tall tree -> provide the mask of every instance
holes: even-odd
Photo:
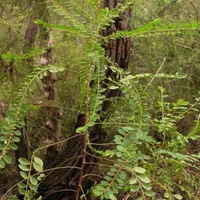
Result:
[[[64,151],[56,157],[55,161],[51,162],[47,167],[50,171],[45,178],[41,183],[39,187],[39,194],[48,200],[59,199],[78,200],[83,192],[86,193],[87,189],[91,187],[91,183],[90,179],[83,176],[89,174],[92,169],[93,163],[98,161],[91,154],[90,150],[87,146],[87,142],[86,138],[89,137],[85,134],[89,134],[90,141],[94,144],[98,144],[103,142],[105,137],[106,137],[106,133],[103,129],[101,123],[99,123],[92,126],[87,133],[78,134],[75,132],[72,133],[67,143]],[[102,45],[105,51],[105,56],[111,58],[111,61],[117,64],[121,69],[127,69],[130,55],[130,39],[124,38],[120,38],[122,39],[111,40],[107,43]],[[107,27],[106,30],[102,31],[101,34],[104,37],[116,32],[129,29],[129,25],[128,20],[131,16],[130,9],[126,9],[126,11],[116,18],[114,22]],[[79,114],[75,128],[83,126],[87,123],[87,118],[86,114]],[[121,0],[115,0],[117,1],[109,0],[110,1],[105,0],[104,7],[111,9],[116,9]],[[119,90],[112,91],[106,88],[106,83],[101,82],[102,86],[106,89],[105,94],[107,99],[114,96],[119,95]],[[115,74],[112,70],[108,68],[106,72],[106,77],[116,79]],[[109,99],[103,103],[102,107],[102,111],[108,111],[109,107]],[[94,87],[92,82],[89,87]],[[86,96],[86,104],[88,103]],[[86,164],[86,160],[89,164]],[[103,120],[103,117],[100,118]]]
[[[56,73],[55,73],[48,71],[47,72],[42,79],[43,88],[44,92],[44,96],[47,102],[50,106],[45,107],[42,109],[44,114],[45,120],[45,128],[46,140],[46,144],[49,145],[53,143],[58,142],[61,135],[61,120],[62,112],[60,108],[53,107],[58,103],[59,97],[58,99],[57,88],[57,77]],[[44,54],[40,55],[39,64],[42,66],[55,64],[55,57],[53,49],[53,36],[52,34],[46,27],[40,26],[40,32],[39,36],[40,40],[40,47],[43,52],[44,50]],[[59,144],[58,146],[54,145],[54,146],[47,147],[45,155],[45,160],[49,162],[53,159],[60,149],[60,148]],[[49,20],[49,15],[47,7],[45,2],[44,1],[41,5],[40,12],[41,16],[43,14],[43,18],[47,23]],[[45,14],[44,15],[42,10],[46,10]]]
[[[26,54],[30,53],[33,49],[36,37],[38,30],[38,25],[35,24],[34,21],[37,17],[36,16],[37,12],[34,12],[30,17],[28,22],[27,27],[25,32],[24,41],[23,53]],[[15,157],[17,165],[18,166],[18,159],[22,157],[28,159],[28,141],[26,121],[27,121],[25,117],[24,122],[25,120],[25,125],[20,129],[21,133],[20,140],[18,144],[18,148],[15,152]],[[34,58],[31,56],[26,59],[25,60],[25,66],[28,70],[26,71],[32,72],[34,64]],[[19,173],[20,171],[20,169],[18,168]],[[37,10],[36,8],[35,10]]]

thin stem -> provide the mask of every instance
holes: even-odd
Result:
[[[166,58],[165,56],[161,65],[154,76],[147,85],[144,90],[145,92],[149,86],[154,80],[157,74],[159,73],[163,66],[165,62]]]
[[[86,153],[87,143],[86,141],[87,137],[87,133],[85,132],[83,136],[83,144],[82,159],[82,163],[81,165],[80,174],[78,186],[76,194],[76,200],[79,200],[79,196],[80,190],[81,192],[83,178],[85,165],[86,159]]]
[[[83,143],[82,158],[82,162],[80,171],[80,175],[77,189],[76,196],[76,200],[79,200],[79,195],[82,187],[82,183],[83,179],[86,160],[86,156],[87,142],[87,132],[86,130],[83,134]],[[91,81],[88,81],[87,92],[86,90],[85,105],[85,124],[89,123],[88,122],[88,117],[89,101],[89,86],[90,88],[89,83]]]

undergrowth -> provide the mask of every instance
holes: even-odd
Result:
[[[120,31],[105,37],[99,35],[100,31],[104,29],[118,17],[120,13],[125,11],[127,7],[131,5],[131,0],[119,5],[119,9],[114,9],[110,10],[106,8],[100,9],[100,1],[87,0],[87,6],[92,9],[91,15],[87,13],[77,5],[76,13],[72,2],[66,3],[65,7],[60,5],[58,1],[47,0],[46,2],[52,12],[69,21],[69,26],[64,24],[60,25],[48,23],[40,19],[35,20],[36,24],[60,31],[64,31],[72,37],[77,37],[84,38],[86,44],[83,58],[79,70],[79,82],[80,86],[79,101],[79,112],[86,115],[85,125],[76,130],[77,134],[81,133],[87,135],[90,128],[99,122],[103,102],[107,100],[104,94],[105,90],[120,90],[122,94],[121,100],[113,99],[114,114],[108,117],[108,121],[102,122],[109,132],[107,123],[112,126],[111,141],[114,143],[111,149],[107,144],[106,150],[98,151],[92,147],[88,137],[86,137],[87,146],[97,153],[99,157],[105,158],[114,164],[102,163],[104,170],[104,174],[99,182],[91,189],[94,196],[103,199],[107,199],[116,200],[121,190],[125,193],[127,198],[140,200],[155,199],[198,199],[197,192],[200,183],[199,170],[199,164],[200,154],[188,152],[187,148],[190,141],[198,141],[200,128],[199,103],[200,99],[197,95],[192,104],[184,99],[179,99],[175,102],[169,102],[165,93],[165,88],[161,87],[156,88],[159,92],[160,96],[157,100],[156,111],[158,113],[157,117],[152,117],[148,104],[148,93],[146,89],[156,78],[175,79],[181,79],[187,76],[178,74],[155,73],[157,74],[146,73],[133,75],[126,71],[118,69],[110,59],[105,57],[105,52],[101,45],[110,40],[128,37],[135,39],[147,37],[160,37],[164,35],[177,34],[190,34],[199,29],[198,22],[187,23],[177,26],[174,24],[164,24],[161,19],[157,19],[133,30],[129,31]],[[31,74],[26,77],[20,86],[15,99],[13,100],[6,117],[2,123],[0,139],[0,168],[6,168],[6,165],[12,163],[10,152],[18,148],[17,144],[22,133],[18,130],[24,126],[24,117],[34,108],[28,103],[27,94],[37,78],[40,79],[49,71],[54,72],[61,72],[66,69],[55,65],[37,66]],[[21,172],[20,174],[23,179],[18,185],[19,193],[25,196],[25,199],[34,199],[40,182],[43,177],[43,161],[33,154],[30,161],[23,158],[19,158]],[[192,130],[184,134],[178,131],[177,125],[186,115],[191,113],[196,117]],[[105,72],[107,69],[106,61],[113,64],[108,67],[116,74],[117,80],[108,79],[109,83],[105,89],[100,84],[106,79]],[[3,57],[10,59],[23,59],[19,56],[8,54]],[[150,80],[144,88],[141,82],[142,78]],[[37,175],[31,176],[31,169],[38,171]],[[84,16],[83,22],[79,19]],[[89,86],[92,81],[93,87]]]

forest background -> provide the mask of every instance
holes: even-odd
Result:
[[[200,54],[200,32],[199,28],[200,8],[198,0],[156,0],[152,1],[134,0],[104,0],[76,0],[72,1],[52,0],[41,1],[35,0],[4,0],[0,6],[0,47],[0,130],[0,196],[1,200],[8,199],[114,199],[193,199],[198,200],[200,196],[199,160],[200,156],[199,122]]]

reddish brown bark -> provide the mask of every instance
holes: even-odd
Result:
[[[37,18],[34,13],[30,18],[28,23],[24,39],[25,41],[24,50],[23,48],[23,53],[25,54],[31,51],[32,49],[33,51],[33,48],[35,41],[36,36],[38,31],[38,27],[34,22],[34,20]],[[33,66],[34,60],[32,56],[28,58],[27,59],[25,63],[26,67],[28,67],[29,71],[32,71],[33,70]]]
[[[41,182],[39,189],[39,194],[43,196],[44,199],[52,200],[56,199],[59,200],[63,199],[68,200],[72,200],[77,199],[77,188],[81,188],[82,191],[86,192],[90,187],[92,183],[88,176],[82,179],[80,186],[80,174],[83,172],[84,175],[88,175],[91,171],[93,166],[91,163],[96,163],[97,161],[95,157],[96,156],[92,156],[89,148],[87,148],[87,153],[85,158],[82,158],[85,145],[84,138],[86,134],[77,134],[73,132],[66,145],[65,150],[56,157],[55,161],[52,162],[45,168],[51,170],[46,174],[46,178]],[[105,50],[106,56],[111,58],[120,68],[127,69],[130,55],[130,39],[122,38],[115,40],[111,40],[106,44],[102,44]],[[105,31],[102,31],[102,36],[107,36],[118,30],[124,30],[129,28],[126,20],[130,17],[130,12],[129,9],[126,13],[122,14],[116,20],[115,18],[115,23],[111,24]],[[90,138],[90,141],[94,144],[101,144],[106,136],[106,133],[103,129],[100,123],[95,125],[88,130]],[[75,128],[85,125],[85,114],[80,114],[77,119],[77,123]],[[114,8],[117,6],[117,2],[122,2],[118,0],[106,0],[105,6],[110,8]],[[119,95],[119,90],[114,91],[106,90],[106,96],[107,98]],[[111,78],[116,79],[115,75],[112,70],[107,69],[106,76]],[[110,105],[109,101],[103,103],[102,111],[107,111]],[[83,159],[86,159],[86,163],[90,163],[90,164],[85,164],[84,171],[82,167]],[[79,194],[80,189],[78,189]]]

